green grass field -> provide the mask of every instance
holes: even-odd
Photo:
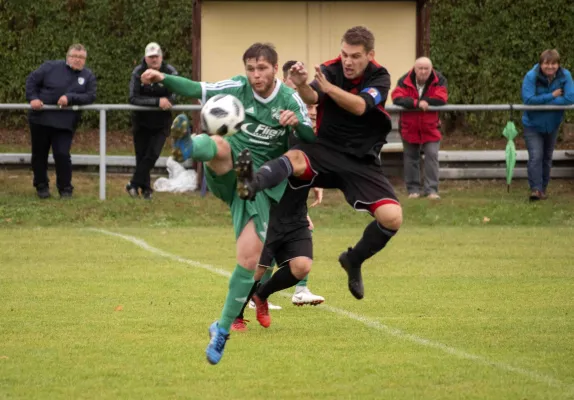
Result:
[[[227,286],[227,277],[235,265],[233,236],[226,207],[210,196],[157,194],[152,202],[132,201],[121,191],[127,177],[110,176],[107,201],[98,201],[97,175],[75,175],[76,198],[70,201],[35,200],[29,172],[0,170],[0,399],[139,399],[144,398],[249,399],[574,399],[574,201],[574,183],[566,181],[553,181],[550,201],[532,205],[526,201],[524,182],[516,182],[508,195],[502,182],[444,182],[442,202],[404,199],[405,226],[384,252],[364,264],[366,298],[357,302],[346,289],[346,276],[336,261],[339,252],[356,241],[369,217],[352,212],[338,193],[328,192],[323,207],[310,210],[315,223],[315,262],[309,284],[311,289],[327,298],[324,306],[302,308],[290,305],[291,290],[271,298],[284,309],[272,312],[273,322],[269,330],[258,326],[252,310],[248,310],[249,332],[233,334],[220,365],[212,366],[205,361],[208,325],[219,316]]]

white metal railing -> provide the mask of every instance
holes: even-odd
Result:
[[[100,159],[99,170],[99,196],[101,200],[105,200],[106,196],[106,121],[107,111],[163,111],[157,107],[145,107],[126,104],[93,104],[84,106],[74,106],[63,108],[53,105],[44,105],[41,110],[48,110],[99,111],[100,115],[99,120]],[[476,105],[450,105],[429,107],[428,111],[439,111],[443,112],[452,111],[522,111],[529,110],[533,111],[574,110],[574,105],[565,106],[543,105],[528,106],[521,104],[480,104]],[[17,103],[15,104],[0,104],[0,110],[28,110],[32,108],[28,103]],[[201,105],[176,105],[171,108],[172,111],[197,111],[201,109]],[[385,108],[388,112],[392,113],[418,111],[416,110],[407,110],[394,105],[387,105]]]

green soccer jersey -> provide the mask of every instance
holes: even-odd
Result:
[[[289,127],[279,125],[279,118],[281,110],[291,110],[297,115],[302,129],[312,130],[312,123],[308,114],[307,108],[297,92],[286,86],[277,78],[274,92],[267,98],[262,98],[254,92],[245,76],[237,76],[230,79],[214,83],[201,82],[202,92],[202,101],[204,102],[215,95],[224,93],[235,96],[243,103],[245,111],[245,119],[240,130],[234,135],[229,137],[229,141],[234,150],[247,148],[251,151],[255,169],[259,168],[263,163],[280,156],[288,150]]]
[[[264,163],[280,156],[288,150],[289,129],[293,129],[296,136],[304,142],[312,142],[316,139],[306,106],[296,91],[284,85],[280,80],[276,79],[275,88],[269,97],[263,98],[254,92],[245,76],[237,76],[230,79],[214,83],[198,82],[192,81],[185,78],[166,74],[162,83],[172,92],[187,97],[198,98],[204,102],[218,94],[229,94],[238,98],[244,106],[245,112],[245,119],[238,133],[224,138],[229,142],[233,157],[247,147],[252,153],[254,168],[258,169]],[[294,111],[300,123],[294,128],[281,126],[278,121],[282,110]],[[282,196],[285,183],[274,188],[265,190],[266,194],[274,200],[278,202]]]

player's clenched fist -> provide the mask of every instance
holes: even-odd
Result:
[[[283,126],[292,126],[294,127],[298,125],[299,121],[296,115],[293,111],[287,110],[283,110],[280,114],[279,123]]]

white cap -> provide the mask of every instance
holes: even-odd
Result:
[[[162,52],[161,48],[158,43],[154,42],[151,42],[146,46],[145,51],[145,55],[146,57],[153,56],[161,56]]]

